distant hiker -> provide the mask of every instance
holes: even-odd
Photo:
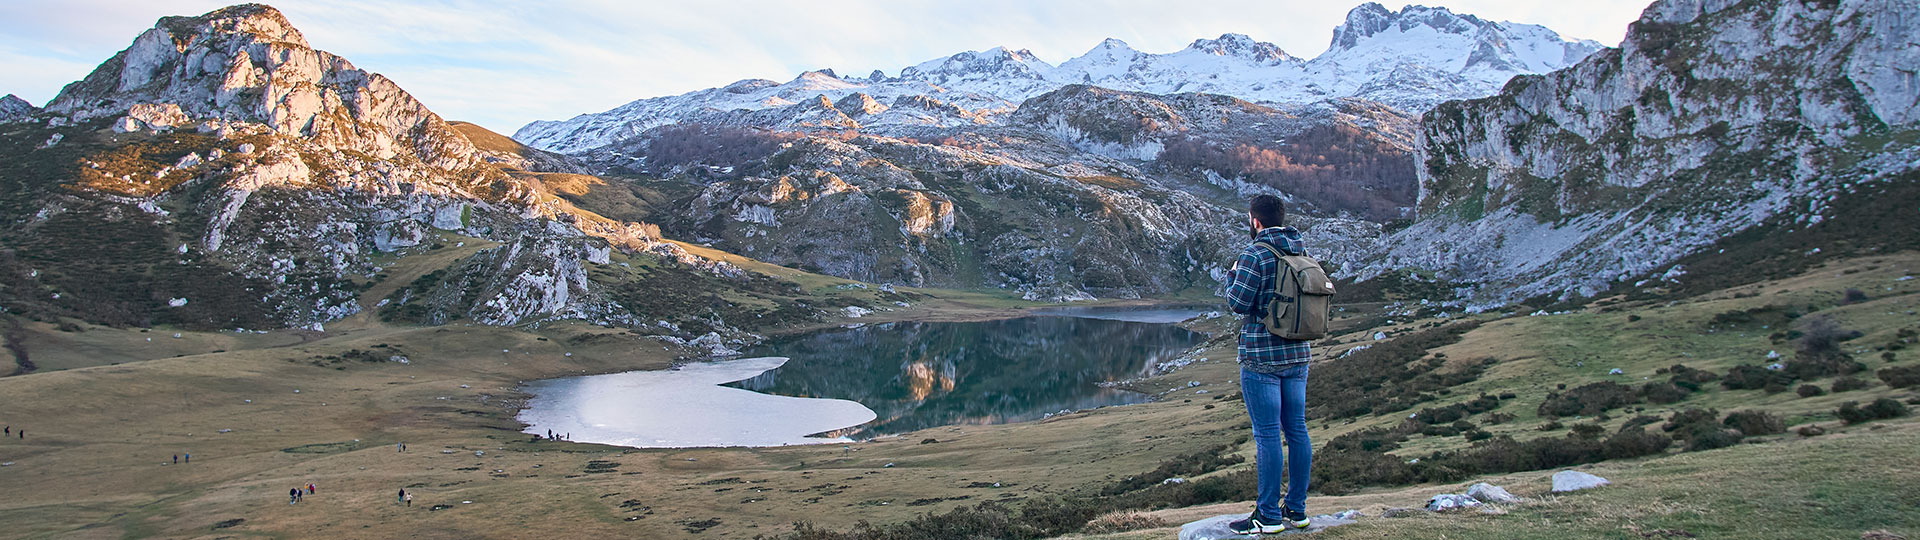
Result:
[[[172,463],[175,464],[179,464],[180,462],[180,458],[179,454],[174,454],[172,457]]]
[[[410,507],[413,499],[413,494],[408,494],[404,496],[406,506]]]
[[[184,460],[182,460],[186,463],[190,463],[191,459],[191,454],[187,452],[184,456]]]
[[[1324,332],[1326,304],[1333,290],[1317,260],[1306,256],[1299,231],[1283,225],[1286,209],[1277,197],[1262,194],[1252,198],[1249,211],[1252,242],[1235,263],[1225,292],[1232,312],[1244,315],[1237,348],[1243,399],[1249,415],[1256,449],[1258,495],[1255,508],[1249,517],[1228,525],[1237,534],[1273,534],[1292,528],[1306,528],[1310,524],[1304,510],[1312,463],[1312,447],[1305,421],[1305,394],[1311,356],[1309,340]]]
[[[396,502],[404,502],[407,496],[406,492],[403,488],[398,491]]]
[[[397,452],[406,452],[406,446],[403,441],[402,443],[397,443]]]
[[[300,490],[297,488],[291,488],[289,494],[289,503],[290,505],[294,504],[298,502]]]
[[[4,435],[5,434],[11,434],[11,430],[10,425],[5,427]]]
[[[312,494],[316,492],[316,488],[314,484],[308,483],[306,486],[307,493]]]

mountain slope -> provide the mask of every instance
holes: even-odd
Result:
[[[1920,86],[1913,85],[1920,8],[1908,1],[1858,0],[1811,4],[1777,0],[1707,3],[1671,0],[1649,6],[1620,49],[1602,52],[1565,71],[1518,78],[1495,97],[1445,104],[1428,113],[1415,148],[1421,161],[1420,223],[1388,239],[1389,253],[1362,277],[1408,268],[1438,270],[1444,279],[1475,284],[1467,295],[1477,302],[1502,302],[1538,295],[1593,295],[1620,281],[1657,271],[1659,279],[1680,280],[1686,269],[1665,266],[1686,254],[1776,216],[1800,227],[1819,227],[1836,197],[1848,197],[1866,183],[1911,181],[1909,172],[1920,167],[1915,121],[1920,121]]]
[[[0,124],[1,217],[0,273],[8,277],[0,291],[9,312],[36,318],[70,317],[116,325],[176,324],[202,328],[312,327],[375,307],[361,303],[360,292],[385,278],[382,265],[469,238],[499,243],[377,301],[383,315],[432,324],[457,319],[504,325],[579,318],[603,324],[695,318],[717,331],[732,330],[715,314],[657,312],[661,306],[632,302],[628,283],[593,272],[615,258],[655,266],[656,272],[705,276],[708,288],[729,289],[752,279],[730,264],[692,255],[647,224],[612,220],[581,209],[555,192],[566,179],[541,176],[579,170],[573,160],[525,147],[474,126],[449,124],[386,78],[354,68],[346,59],[313,49],[276,9],[249,3],[194,17],[166,17],[81,81],[71,84],[30,122]]]

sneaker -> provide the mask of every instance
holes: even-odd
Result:
[[[1231,532],[1242,535],[1261,534],[1272,534],[1285,531],[1287,527],[1284,520],[1271,520],[1259,515],[1257,511],[1246,518],[1229,523],[1228,527]]]
[[[1288,525],[1300,529],[1304,529],[1310,527],[1311,523],[1310,518],[1302,511],[1283,509],[1283,517],[1282,528]]]

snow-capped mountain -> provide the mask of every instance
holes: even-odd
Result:
[[[1354,8],[1325,53],[1309,61],[1292,56],[1274,45],[1238,33],[1197,40],[1178,52],[1156,54],[1137,51],[1118,39],[1107,39],[1083,55],[1053,66],[1027,51],[1001,47],[960,53],[905,68],[895,77],[838,78],[829,70],[810,72],[786,83],[755,79],[680,95],[639,100],[606,112],[581,115],[565,121],[535,121],[516,132],[515,138],[533,147],[573,154],[601,147],[661,125],[695,120],[717,112],[782,108],[822,95],[832,102],[859,91],[891,107],[899,99],[925,97],[950,105],[928,114],[877,116],[846,126],[869,129],[896,126],[952,127],[1002,122],[1018,103],[1073,83],[1156,94],[1210,93],[1269,103],[1307,103],[1356,96],[1418,113],[1444,101],[1490,95],[1514,75],[1542,73],[1565,67],[1602,48],[1597,42],[1568,40],[1542,26],[1490,21],[1437,8],[1411,6],[1395,12],[1373,2]]]

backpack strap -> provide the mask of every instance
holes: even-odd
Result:
[[[1291,267],[1284,254],[1273,245],[1265,241],[1257,241],[1254,245],[1264,248],[1273,254],[1276,259],[1276,265],[1273,284],[1273,290],[1275,297],[1289,303],[1296,302],[1295,298],[1282,294],[1283,269],[1290,269]]]

